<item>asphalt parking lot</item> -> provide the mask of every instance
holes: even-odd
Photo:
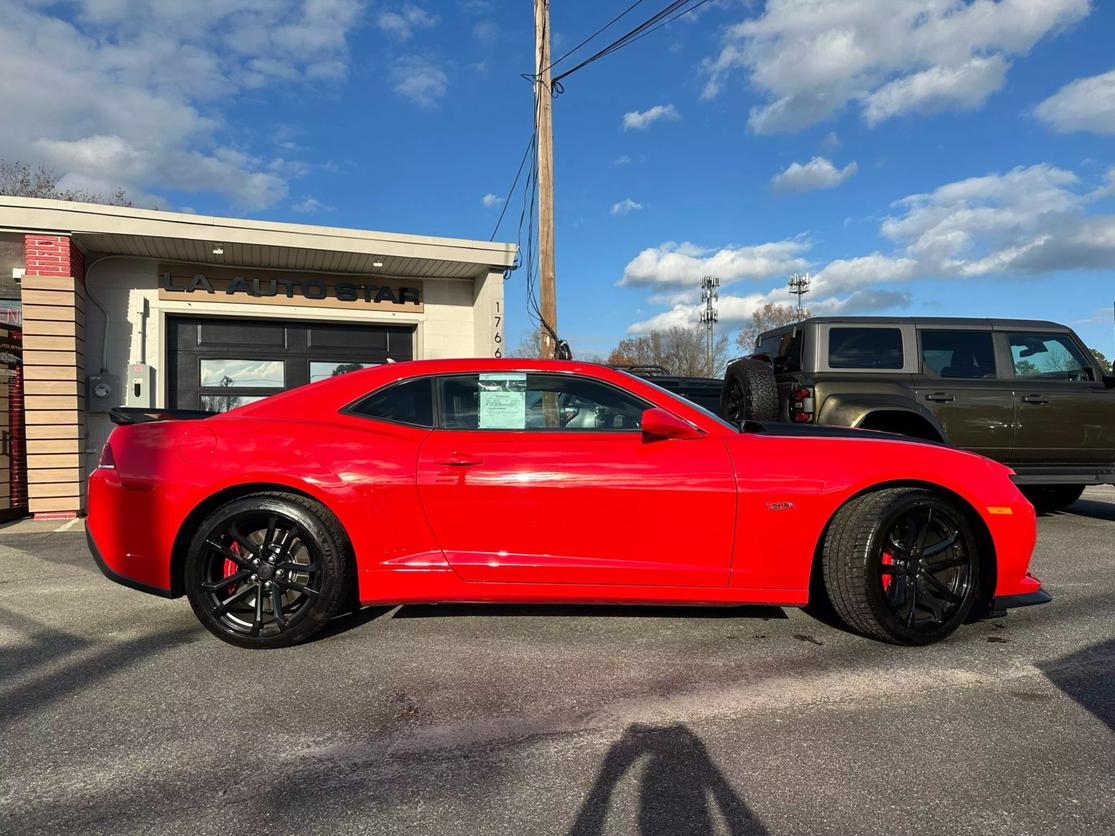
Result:
[[[339,620],[322,639],[288,650],[253,653],[222,644],[197,625],[185,600],[167,602],[108,583],[89,559],[80,527],[25,521],[0,530],[0,832],[365,833],[745,833],[1028,834],[1115,831],[1115,488],[1092,489],[1066,513],[1041,517],[1033,570],[1055,597],[1054,603],[968,626],[943,645],[911,650],[866,641],[791,609],[441,606],[368,611]]]

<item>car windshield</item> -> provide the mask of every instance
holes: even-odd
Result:
[[[741,431],[740,426],[727,421],[720,416],[697,403],[673,392],[655,383],[652,379],[636,377],[623,370],[617,370],[621,373],[633,378],[642,383],[650,385],[667,396],[671,400],[679,402],[688,407],[696,410],[720,424],[737,432]]]

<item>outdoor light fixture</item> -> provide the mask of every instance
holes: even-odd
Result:
[[[384,265],[382,261],[377,260],[372,263],[373,268],[382,268]]]
[[[212,255],[223,255],[224,251],[223,247],[220,245],[214,245],[212,249]]]

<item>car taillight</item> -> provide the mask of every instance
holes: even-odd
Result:
[[[789,403],[789,412],[792,421],[800,423],[808,422],[813,420],[815,411],[813,391],[809,388],[802,386],[792,392]]]
[[[107,442],[102,449],[98,463],[98,469],[116,469],[116,465],[113,452],[110,445]]]

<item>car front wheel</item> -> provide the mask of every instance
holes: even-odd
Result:
[[[866,636],[898,644],[921,645],[938,641],[950,635],[968,616],[979,594],[979,548],[965,517],[955,501],[926,489],[898,488],[876,491],[854,498],[835,515],[825,539],[822,562],[826,592],[837,614],[850,628]]]
[[[196,616],[207,629],[226,642],[246,648],[272,648],[293,645],[310,637],[341,609],[350,588],[344,536],[337,521],[323,506],[302,496],[282,493],[262,493],[236,499],[217,508],[202,521],[190,543],[185,566],[185,590]]]

